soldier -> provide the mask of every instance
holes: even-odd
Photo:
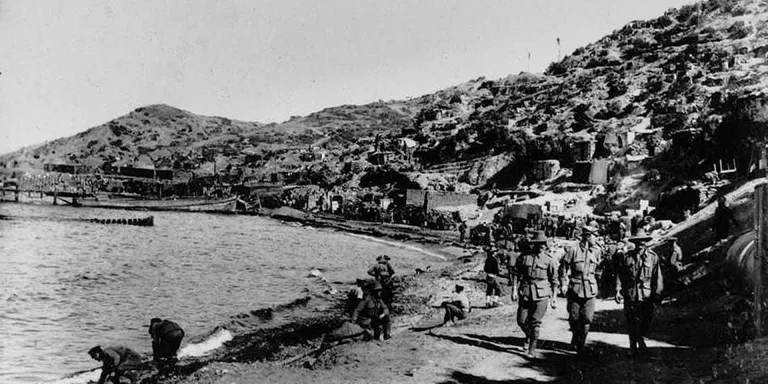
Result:
[[[517,316],[517,323],[526,335],[526,346],[527,354],[531,357],[536,357],[536,345],[542,320],[547,310],[548,302],[554,310],[556,306],[556,289],[558,285],[556,261],[550,254],[547,248],[547,239],[543,231],[538,231],[529,242],[531,247],[529,252],[519,257],[514,266],[512,276],[512,301],[519,301]],[[519,287],[515,284],[519,280]]]
[[[486,275],[486,281],[487,285],[486,294],[486,308],[497,307],[500,305],[499,301],[499,297],[501,294],[501,287],[498,281],[498,278],[500,274],[500,268],[501,262],[499,258],[499,253],[495,246],[488,246],[485,250],[487,254],[483,269]]]
[[[381,284],[383,292],[382,293],[382,297],[390,308],[393,300],[393,285],[392,276],[396,273],[388,261],[392,259],[387,255],[381,255],[376,258],[377,263],[367,271],[368,275],[373,276]]]
[[[383,330],[384,337],[385,341],[391,338],[391,326],[390,313],[388,308],[382,297],[382,285],[376,280],[372,289],[371,293],[367,295],[363,301],[358,304],[351,317],[351,321],[356,323],[362,327],[364,331],[366,340],[374,339],[379,340]]]
[[[641,353],[646,354],[647,348],[644,339],[648,332],[653,316],[655,306],[661,302],[663,286],[663,280],[658,255],[644,245],[652,238],[640,230],[635,237],[628,239],[637,246],[621,258],[618,265],[616,300],[619,304],[624,302],[624,311],[627,324],[630,346],[630,355],[635,356],[638,352],[638,346]]]
[[[445,313],[443,325],[449,327],[454,325],[455,321],[465,319],[467,313],[471,311],[471,305],[468,297],[464,291],[464,287],[457,284],[454,289],[454,292],[449,299],[442,302],[441,307],[445,309]]]
[[[718,241],[729,237],[731,226],[738,229],[738,223],[735,218],[733,211],[727,205],[725,196],[721,196],[717,198],[718,203],[712,223],[712,228]]]
[[[596,228],[588,226],[581,227],[582,236],[581,241],[575,246],[568,248],[560,264],[559,271],[561,282],[561,293],[567,297],[567,308],[569,316],[569,322],[572,334],[571,344],[580,356],[584,351],[584,347],[594,314],[595,304],[595,298],[598,293],[598,285],[596,279],[595,272],[602,258],[602,250],[596,244]],[[567,287],[564,280],[568,276],[569,282]]]
[[[488,245],[491,246],[495,243],[496,235],[497,225],[494,221],[488,225],[487,240]]]
[[[153,359],[157,365],[160,372],[164,373],[172,369],[175,365],[177,361],[176,355],[185,334],[183,329],[175,322],[168,320],[163,320],[159,318],[154,318],[150,320],[149,333],[152,338]]]
[[[120,384],[120,376],[136,369],[141,363],[141,355],[137,352],[124,346],[115,346],[102,348],[101,346],[95,346],[87,352],[94,360],[102,362],[101,374],[97,384],[104,384],[108,377],[113,374],[112,382],[116,384]]]
[[[551,237],[554,238],[558,236],[559,224],[559,220],[561,219],[557,216],[554,216],[552,219],[552,226],[551,233],[552,233]]]
[[[367,279],[362,279],[358,278],[354,287],[347,293],[346,312],[348,314],[351,316],[358,304],[364,300],[366,294],[365,289],[372,286],[373,280]]]
[[[619,235],[618,233],[619,239],[617,240],[621,241],[625,241],[624,240],[627,236],[628,230],[627,232],[627,227],[624,221],[622,220],[620,221],[619,222]]]
[[[458,227],[459,233],[459,242],[463,244],[465,239],[466,233],[468,227],[466,221],[462,220]]]
[[[681,272],[683,268],[682,260],[683,258],[683,252],[680,246],[678,245],[676,237],[671,237],[667,239],[671,243],[672,249],[672,253],[669,262],[676,274]]]
[[[509,247],[506,251],[506,259],[508,278],[508,285],[513,287],[514,283],[514,268],[515,264],[521,253],[520,250],[521,250],[519,242],[523,240],[517,239],[513,234],[512,240],[508,243]]]

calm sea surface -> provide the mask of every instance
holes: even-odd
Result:
[[[301,297],[306,290],[320,291],[322,282],[308,276],[309,271],[319,267],[329,281],[350,281],[363,276],[377,254],[393,255],[394,267],[402,273],[410,273],[414,267],[441,262],[421,252],[331,231],[286,225],[278,221],[257,217],[165,212],[137,212],[0,203],[0,236],[0,383],[50,381],[76,371],[95,367],[99,364],[88,357],[87,350],[97,344],[124,344],[146,354],[152,352],[145,325],[151,317],[171,318],[181,323],[190,337],[206,334],[238,313],[288,302]],[[155,227],[94,224],[81,219],[135,217],[155,216]]]

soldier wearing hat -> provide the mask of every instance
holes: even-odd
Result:
[[[379,255],[376,259],[377,263],[366,272],[373,277],[381,284],[383,290],[382,297],[390,308],[393,300],[393,283],[392,278],[395,272],[389,261],[392,259],[387,255]]]
[[[580,355],[583,351],[594,314],[595,300],[599,290],[596,278],[596,270],[602,259],[602,249],[597,245],[596,238],[597,227],[583,226],[581,230],[581,241],[575,246],[567,248],[559,267],[559,274],[561,281],[561,293],[567,297],[567,306],[572,337],[571,344]],[[568,284],[564,281],[568,277]]]
[[[391,338],[391,326],[390,313],[387,305],[382,298],[382,286],[377,280],[372,288],[371,293],[367,295],[363,301],[358,304],[351,316],[351,320],[361,326],[365,333],[366,341],[372,338],[379,339],[382,332],[385,340]]]
[[[632,356],[636,355],[639,347],[639,351],[646,354],[647,349],[644,339],[648,332],[655,306],[661,302],[663,286],[663,280],[658,255],[645,245],[653,238],[647,234],[642,230],[628,240],[635,244],[635,249],[628,252],[620,259],[617,268],[617,282],[616,303],[624,303],[624,311],[627,324],[630,346],[630,352]]]
[[[526,335],[527,354],[535,358],[536,350],[536,345],[542,320],[547,310],[547,303],[556,309],[556,291],[558,284],[556,261],[549,252],[547,248],[547,239],[544,231],[537,231],[533,238],[529,240],[530,250],[518,258],[513,268],[512,279],[512,301],[519,301],[517,313],[517,323]]]

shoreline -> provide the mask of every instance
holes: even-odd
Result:
[[[321,350],[324,335],[345,322],[344,303],[346,282],[329,282],[329,286],[345,287],[335,292],[309,292],[305,298],[291,303],[243,312],[205,334],[190,338],[191,343],[201,343],[221,329],[233,330],[233,339],[204,356],[183,358],[179,365],[176,376],[160,379],[151,368],[141,372],[139,383],[246,383],[262,381],[314,384],[319,380],[343,383],[381,382],[505,382],[519,380],[566,382],[590,373],[609,378],[600,384],[627,382],[629,375],[643,375],[645,372],[621,373],[609,371],[637,361],[627,359],[622,310],[609,300],[599,300],[593,343],[600,364],[575,363],[567,347],[568,329],[563,317],[564,299],[559,299],[559,309],[548,311],[543,347],[545,360],[532,363],[520,351],[520,332],[515,322],[516,305],[508,300],[509,286],[503,285],[502,308],[482,309],[485,286],[482,277],[482,252],[472,254],[476,247],[458,248],[454,240],[457,234],[446,231],[430,231],[416,227],[359,222],[309,216],[287,219],[261,214],[289,225],[291,221],[310,227],[337,230],[368,240],[422,249],[426,255],[446,255],[446,263],[428,272],[416,274],[403,271],[395,277],[398,283],[393,311],[393,339],[382,342],[352,342]],[[680,360],[686,361],[696,369],[682,368],[687,378],[708,376],[701,364],[723,370],[731,369],[734,358],[723,360],[724,344],[695,342],[697,335],[721,332],[723,311],[716,309],[728,304],[719,290],[701,300],[707,303],[707,308],[699,303],[669,303],[660,309],[660,318],[652,348],[660,354],[677,360],[670,362],[642,362],[643,366],[664,371],[663,377],[681,379]],[[455,283],[465,285],[474,306],[469,318],[452,328],[440,327],[442,312],[434,307],[442,293],[449,292]],[[462,249],[458,253],[448,247]]]
[[[152,376],[156,372],[152,369],[140,371],[138,382],[160,383],[186,380],[209,365],[220,363],[247,364],[255,362],[277,362],[291,359],[311,351],[319,346],[323,335],[339,327],[348,317],[345,313],[345,301],[347,292],[353,282],[335,282],[327,281],[325,285],[331,290],[309,292],[301,299],[279,305],[251,310],[247,309],[203,334],[191,336],[184,348],[205,342],[220,330],[228,330],[233,338],[202,356],[186,356],[179,362],[177,376],[163,379]],[[424,263],[428,264],[430,259],[440,261],[441,266],[432,270],[430,274],[438,274],[455,264],[456,255],[444,250],[454,245],[448,234],[420,234],[419,228],[411,227],[392,229],[379,227],[378,223],[366,223],[312,218],[308,220],[295,221],[303,226],[333,230],[348,234],[358,239],[402,248],[424,255]],[[423,303],[410,297],[403,304],[397,303],[393,310],[396,318],[400,314],[413,315]],[[412,272],[398,271],[401,275],[395,278],[401,282],[398,292],[406,292],[409,288]],[[289,220],[284,220],[268,215],[258,215],[280,221],[285,225],[291,225]],[[63,378],[53,382],[63,382]],[[403,236],[403,231],[409,235]]]

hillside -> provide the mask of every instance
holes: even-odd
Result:
[[[13,172],[41,170],[43,162],[76,163],[97,166],[111,162],[148,167],[183,168],[204,174],[229,166],[243,170],[245,176],[259,177],[276,170],[304,171],[296,182],[334,186],[359,187],[361,180],[382,179],[368,184],[375,187],[401,183],[406,179],[428,188],[463,191],[472,188],[511,188],[540,181],[530,177],[530,166],[538,160],[557,159],[562,168],[572,170],[554,176],[576,175],[578,161],[598,157],[611,161],[609,193],[601,203],[607,210],[649,197],[648,190],[668,190],[700,178],[722,160],[735,166],[741,176],[749,173],[753,144],[763,140],[768,116],[765,109],[768,65],[768,2],[760,0],[711,0],[669,11],[656,19],[631,23],[551,64],[543,74],[522,73],[495,80],[481,78],[410,100],[333,107],[281,123],[266,124],[241,122],[219,117],[204,117],[164,105],[147,106],[76,135],[0,156],[0,167],[7,177]],[[394,152],[383,171],[370,165],[370,155],[379,151]],[[544,183],[541,188],[554,187],[553,183]],[[655,177],[644,176],[651,169]]]

